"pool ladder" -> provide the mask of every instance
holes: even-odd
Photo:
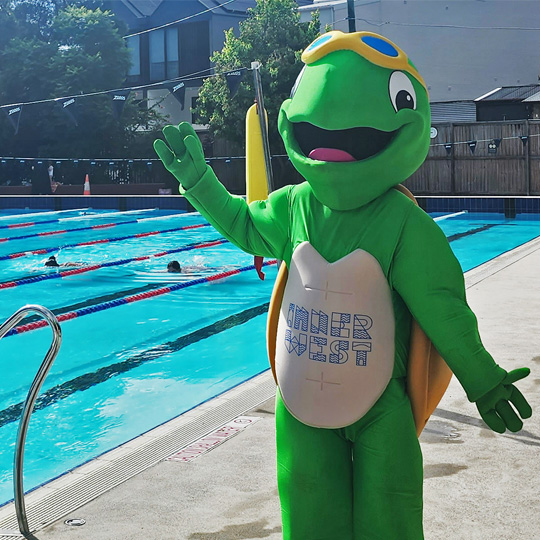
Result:
[[[28,524],[24,499],[23,476],[23,465],[25,441],[32,411],[42,385],[58,353],[61,342],[61,328],[55,315],[45,307],[37,305],[26,305],[19,309],[5,322],[0,327],[0,340],[30,312],[36,312],[44,317],[52,328],[53,336],[53,341],[33,381],[25,402],[18,430],[14,463],[14,501],[18,525],[21,534],[28,539],[35,538],[31,533]],[[0,535],[7,533],[4,531],[0,531]]]

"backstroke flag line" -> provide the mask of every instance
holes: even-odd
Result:
[[[186,88],[184,82],[180,81],[173,84],[168,84],[166,87],[171,93],[179,102],[181,106],[181,110],[185,109],[184,108]]]
[[[13,126],[15,131],[15,135],[18,134],[20,118],[22,111],[22,105],[19,105],[12,108],[4,108],[5,112]]]
[[[131,90],[126,90],[122,91],[117,91],[109,92],[112,100],[113,113],[116,119],[120,119],[124,106],[127,100]]]
[[[226,82],[230,92],[232,98],[238,90],[240,84],[244,74],[246,70],[245,68],[241,68],[236,70],[232,70],[225,73]]]
[[[78,121],[75,113],[76,107],[76,103],[75,98],[69,98],[64,100],[60,99],[57,102],[69,119],[73,122],[75,126],[78,126]]]

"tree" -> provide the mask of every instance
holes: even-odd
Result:
[[[18,29],[17,26],[17,22],[12,9],[8,4],[4,4],[0,3],[0,50],[2,50],[9,41],[15,37],[16,37]]]
[[[248,18],[240,24],[240,37],[236,37],[232,29],[225,32],[225,42],[223,48],[212,56],[211,60],[215,65],[215,73],[221,73],[243,67],[250,67],[252,61],[258,61],[262,64],[261,73],[265,104],[269,119],[269,136],[272,153],[283,153],[283,146],[277,130],[277,117],[281,103],[288,97],[302,66],[300,58],[302,52],[319,34],[320,25],[317,11],[309,23],[301,23],[297,4],[292,0],[257,0],[256,6],[248,11]],[[254,102],[254,88],[252,77],[245,76],[236,95],[231,98],[223,75],[205,79],[200,91],[195,111],[201,122],[209,124],[211,134],[242,145],[244,141],[246,111]]]
[[[122,36],[128,30],[110,12],[101,10],[95,2],[74,2],[41,0],[31,1],[11,1],[9,10],[0,11],[0,28],[3,20],[15,22],[18,32],[0,47],[0,103],[4,104],[36,101],[123,88],[130,62],[128,49]],[[158,117],[154,111],[141,107],[132,99],[127,102],[120,120],[115,119],[112,112],[111,97],[107,94],[77,99],[73,107],[76,111],[78,126],[53,102],[23,106],[18,136],[14,136],[12,127],[6,120],[0,121],[0,145],[3,155],[54,157],[134,157],[152,151],[148,137],[137,137],[139,127],[154,123]],[[141,138],[144,151],[138,143]]]

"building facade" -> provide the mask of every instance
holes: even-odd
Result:
[[[480,97],[475,100],[477,109],[477,121],[484,121],[533,120],[540,120],[540,84],[528,85],[496,88],[490,92]]]
[[[231,28],[238,29],[239,22],[247,18],[247,10],[255,5],[255,0],[236,0],[228,3],[224,0],[111,0],[105,2],[105,7],[113,12],[128,25],[129,31],[125,39],[130,50],[132,63],[128,76],[127,85],[132,86],[155,84],[155,88],[137,91],[139,99],[147,100],[148,106],[156,105],[170,123],[185,121],[196,124],[191,111],[204,77],[210,75],[212,71],[210,56],[222,48],[224,41],[224,32]],[[161,82],[180,78],[185,85],[184,107]]]
[[[497,87],[534,84],[538,82],[540,73],[540,0],[355,0],[356,30],[377,32],[390,39],[406,51],[417,67],[427,83],[431,102],[473,100]],[[319,9],[322,27],[328,26],[337,30],[348,32],[347,9],[347,0],[315,0],[311,6],[300,6],[302,20],[309,20],[312,9]]]

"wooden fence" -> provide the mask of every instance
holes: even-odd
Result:
[[[434,124],[437,134],[432,140],[428,156],[423,166],[404,183],[414,194],[421,195],[540,195],[540,121],[508,121],[502,122]]]
[[[509,121],[502,122],[434,124],[437,134],[431,141],[428,157],[420,169],[404,183],[415,195],[494,196],[515,196],[540,195],[540,121]],[[106,162],[94,165],[72,162],[55,163],[55,179],[66,185],[73,184],[82,189],[86,172],[90,175],[91,185],[104,184],[159,184],[177,194],[177,183],[158,161],[153,161],[151,166],[145,161],[125,162],[110,164]],[[30,185],[33,176],[40,175],[48,181],[46,161],[32,171],[30,165],[34,162],[13,160],[0,165],[0,184],[11,190]],[[243,157],[221,158],[210,158],[210,162],[219,178],[232,193],[245,194],[245,161]],[[273,156],[272,162],[276,187],[303,181],[286,156]],[[470,145],[472,141],[477,141],[473,152]],[[500,142],[494,152],[493,141]]]

